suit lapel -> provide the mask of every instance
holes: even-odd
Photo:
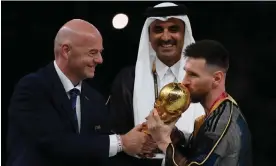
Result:
[[[78,125],[76,121],[75,120],[75,113],[73,109],[71,108],[71,104],[69,99],[63,87],[62,87],[63,89],[56,87],[54,92],[53,95],[54,100],[56,105],[59,105],[60,109],[68,116],[72,125],[72,126],[77,133],[78,131]]]
[[[101,115],[100,108],[100,103],[98,103],[99,100],[94,97],[93,91],[89,91],[88,89],[90,88],[88,84],[86,84],[83,80],[81,98],[81,133],[89,133],[93,131],[94,132],[98,132],[102,130],[100,124],[101,126],[101,118],[100,113]]]
[[[74,119],[74,113],[72,107],[71,109],[71,104],[66,92],[58,75],[54,67],[53,63],[52,63],[48,66],[49,76],[52,78],[49,80],[52,80],[52,93],[51,93],[53,100],[55,106],[57,106],[57,110],[62,114],[64,114],[69,117],[71,125],[76,132],[78,131],[78,125],[76,121]]]
[[[91,108],[91,102],[93,102],[93,99],[92,101],[88,94],[86,94],[87,90],[86,92],[86,86],[84,82],[82,84],[82,90],[80,98],[81,110],[81,132],[88,130],[85,128],[89,126],[88,122],[92,120],[93,119],[88,119],[86,118],[91,118],[90,112],[88,111],[93,111],[88,109],[89,108]]]

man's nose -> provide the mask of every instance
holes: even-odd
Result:
[[[98,64],[102,64],[103,63],[103,59],[101,54],[100,54],[94,59],[94,63],[95,62]]]
[[[190,83],[190,80],[189,82],[188,78],[186,74],[183,80],[182,79],[182,84],[187,87]]]
[[[161,37],[161,38],[163,41],[167,41],[171,39],[171,37],[170,32],[166,29],[165,29]]]

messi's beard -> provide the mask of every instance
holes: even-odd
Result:
[[[203,103],[204,102],[206,97],[208,94],[208,92],[200,92],[198,93],[191,93],[191,102],[194,103]]]

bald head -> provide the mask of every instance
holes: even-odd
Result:
[[[100,33],[95,26],[86,21],[78,19],[73,19],[62,26],[58,32],[55,38],[54,50],[55,56],[55,60],[57,64],[62,71],[72,82],[77,83],[81,80],[87,78],[91,78],[94,76],[95,68],[97,65],[102,63],[103,61],[101,54],[103,49],[102,38]]]
[[[61,46],[65,44],[72,45],[72,44],[77,45],[82,45],[84,42],[85,44],[87,40],[92,39],[101,38],[101,34],[100,33],[96,27],[90,23],[84,20],[78,19],[73,19],[64,24],[59,30],[55,38],[54,44],[55,56],[58,56],[60,53]]]

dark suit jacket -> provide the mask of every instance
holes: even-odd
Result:
[[[57,74],[53,62],[35,73],[29,74],[21,79],[15,88],[11,101],[9,109],[9,122],[7,144],[8,142],[8,157],[7,166],[64,166],[105,165],[109,155],[109,142],[107,116],[107,110],[105,107],[105,102],[103,98],[100,94],[83,82],[81,94],[80,98],[81,102],[81,130],[79,135],[76,131],[76,125],[74,121],[74,116],[72,113],[71,104],[63,86]]]

